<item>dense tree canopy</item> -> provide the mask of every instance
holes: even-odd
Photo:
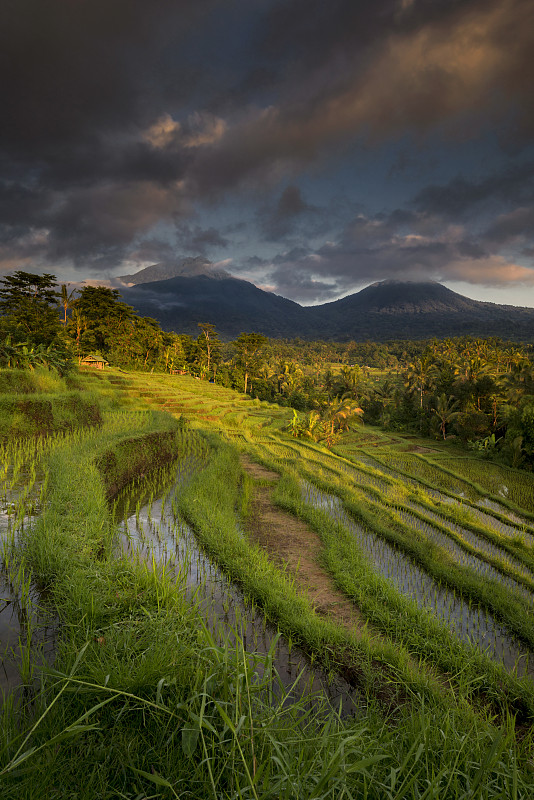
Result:
[[[48,346],[58,338],[60,331],[60,322],[57,312],[57,306],[59,295],[56,288],[55,276],[50,274],[38,275],[18,270],[0,281],[0,312],[2,316],[2,327],[5,332],[10,333],[13,339],[25,342],[29,347],[39,345]]]
[[[244,383],[244,392],[247,392],[249,378],[256,375],[259,371],[262,361],[262,351],[268,341],[266,337],[258,333],[241,333],[235,342],[236,356],[236,364],[243,371]]]
[[[221,343],[215,326],[211,322],[199,323],[199,336],[163,332],[155,319],[140,316],[122,300],[118,289],[88,286],[69,292],[65,285],[59,291],[54,274],[39,275],[18,271],[0,280],[0,366],[30,366],[44,363],[64,371],[70,360],[99,352],[113,365],[129,369],[160,370],[172,373],[187,372],[295,409],[291,432],[332,443],[338,431],[361,419],[394,430],[407,430],[444,439],[453,437],[485,455],[496,455],[513,466],[534,467],[534,345],[520,346],[496,338],[482,339],[470,337],[429,341],[353,342],[343,343],[279,339],[273,341],[258,333],[243,333],[233,342]]]

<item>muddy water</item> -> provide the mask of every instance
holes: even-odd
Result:
[[[360,525],[346,513],[338,497],[326,493],[309,483],[302,481],[302,497],[305,502],[328,513],[332,519],[340,522],[354,535],[363,551],[378,573],[387,579],[404,595],[413,600],[422,608],[432,613],[448,626],[459,638],[478,647],[494,660],[502,662],[509,670],[517,670],[517,675],[528,675],[534,679],[534,655],[485,610],[470,604],[454,591],[440,585],[418,565],[407,556],[374,533]]]
[[[191,474],[190,465],[178,465],[175,481],[158,498],[141,505],[141,498],[136,499],[136,509],[124,496],[116,509],[114,518],[119,519],[120,549],[131,557],[150,561],[154,559],[179,581],[183,583],[186,596],[197,603],[207,628],[218,643],[228,642],[231,648],[241,641],[246,651],[254,654],[257,660],[255,666],[260,677],[271,659],[279,679],[272,688],[275,696],[298,700],[308,693],[325,695],[333,707],[344,715],[353,714],[362,706],[362,701],[355,690],[339,676],[331,676],[312,666],[303,652],[284,637],[267,621],[261,610],[241,592],[200,548],[192,530],[177,514],[173,497]]]

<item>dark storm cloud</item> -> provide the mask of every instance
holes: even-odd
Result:
[[[264,50],[289,78],[288,84],[301,97],[303,93],[320,110],[335,108],[340,121],[356,121],[365,112],[365,124],[380,133],[405,125],[422,129],[473,109],[499,112],[509,101],[520,103],[519,113],[532,124],[533,116],[529,78],[533,68],[532,37],[534,11],[530,0],[479,0],[416,2],[334,0],[328,4],[303,0],[281,0],[272,7],[265,26]],[[339,105],[340,98],[347,102],[345,116]]]
[[[181,203],[180,194],[152,183],[130,183],[125,185],[97,186],[70,192],[67,200],[62,200],[55,211],[48,241],[48,257],[53,259],[82,258],[87,262],[106,264],[108,268],[118,261],[140,232],[151,229],[156,224],[172,216]]]
[[[459,225],[446,226],[441,220],[422,214],[407,213],[401,210],[388,215],[382,214],[371,217],[359,215],[347,226],[337,241],[329,242],[314,250],[306,249],[293,250],[272,260],[269,278],[274,290],[293,299],[308,302],[326,301],[343,292],[353,291],[365,283],[390,278],[402,280],[452,280],[491,286],[502,286],[515,282],[530,286],[534,285],[534,271],[510,261],[490,246],[488,234],[475,238]],[[524,214],[500,219],[503,230],[524,230],[530,215]]]
[[[167,186],[184,177],[189,159],[187,151],[171,153],[165,153],[153,147],[148,142],[125,142],[118,139],[105,138],[100,141],[91,142],[91,146],[74,147],[42,168],[39,177],[40,184],[61,191],[67,191],[74,186],[130,182],[147,181],[160,185]]]
[[[273,289],[279,294],[305,304],[319,301],[324,302],[335,299],[339,294],[339,283],[333,278],[329,280],[317,276],[312,270],[306,260],[300,261],[294,261],[290,258],[286,259],[280,258],[278,267],[273,271],[271,278],[274,283]]]
[[[213,248],[227,248],[229,244],[229,240],[222,235],[220,231],[212,227],[204,229],[198,226],[181,225],[176,232],[177,242],[181,251],[204,255]]]
[[[468,180],[460,176],[443,185],[428,186],[419,192],[414,199],[413,204],[418,210],[452,219],[463,219],[473,213],[477,213],[486,205],[521,205],[534,203],[534,161],[512,165],[475,181]]]
[[[22,158],[40,157],[45,153],[54,153],[70,143],[88,139],[103,130],[121,130],[131,122],[145,124],[171,95],[174,102],[182,100],[190,93],[194,82],[189,67],[176,60],[176,50],[190,33],[192,25],[213,7],[215,0],[108,0],[77,0],[71,3],[60,0],[4,0],[0,10],[0,93],[3,115],[0,145]]]
[[[7,229],[12,227],[15,232],[19,225],[24,231],[27,227],[26,223],[28,219],[36,218],[43,215],[50,201],[50,193],[42,188],[32,189],[15,183],[0,181],[0,216],[1,224]]]
[[[496,244],[501,246],[513,243],[520,243],[525,241],[527,237],[531,238],[534,230],[534,205],[529,207],[520,207],[508,213],[498,216],[488,228],[484,235],[484,239],[489,243]]]
[[[182,217],[187,206],[180,191],[170,185],[182,177],[188,153],[165,155],[142,139],[141,132],[170,105],[186,102],[202,80],[202,73],[179,58],[182,46],[193,34],[203,17],[211,11],[217,0],[112,0],[79,0],[67,3],[62,0],[7,0],[0,6],[0,100],[3,114],[0,129],[0,165],[5,184],[0,187],[0,205],[4,266],[27,258],[28,241],[38,241],[41,262],[69,259],[85,264],[91,261],[116,265],[136,236],[158,221]]]
[[[264,237],[268,240],[278,241],[283,239],[293,232],[304,219],[317,216],[318,209],[306,203],[299,188],[294,185],[289,185],[283,191],[274,205],[266,205],[259,208],[257,216],[259,225]]]
[[[249,107],[230,121],[225,135],[195,161],[189,178],[200,196],[216,194],[239,185],[257,186],[280,180],[280,176],[301,169],[359,137],[371,142],[407,133],[428,137],[435,129],[465,140],[480,135],[488,125],[506,127],[512,117],[516,122],[511,131],[515,135],[520,127],[526,131],[534,120],[530,86],[524,76],[533,72],[534,5],[528,0],[491,0],[485,3],[470,1],[459,3],[437,3],[430,13],[425,3],[407,4],[404,16],[399,3],[363,4],[341,2],[331,5],[298,2],[277,4],[272,16],[270,38],[280,44],[278,63],[282,67],[272,91],[273,101],[269,106]]]
[[[130,252],[131,261],[135,264],[140,263],[150,263],[154,264],[166,261],[171,261],[175,256],[175,248],[169,242],[165,242],[157,239],[151,238],[143,240],[135,249]]]
[[[5,0],[0,9],[0,96],[3,112],[0,140],[1,255],[5,267],[20,259],[111,266],[142,252],[143,236],[153,241],[159,227],[163,244],[175,230],[178,243],[192,252],[228,246],[227,236],[208,225],[189,226],[205,204],[220,205],[232,191],[259,209],[257,220],[265,238],[291,245],[326,229],[327,211],[308,205],[296,185],[300,171],[342,156],[345,149],[364,139],[371,148],[376,142],[406,134],[429,137],[434,131],[467,139],[481,134],[488,125],[520,135],[534,120],[531,96],[533,5],[529,0],[408,1],[334,0],[329,4],[299,0],[265,0],[257,5],[243,0],[76,0]],[[316,251],[325,276],[328,262],[343,280],[344,253],[369,252],[373,270],[402,268],[404,250],[412,248],[421,264],[438,264],[444,251],[461,260],[503,240],[505,222],[481,244],[466,233],[453,246],[432,229],[438,219],[458,219],[486,198],[516,192],[516,208],[533,205],[518,173],[500,181],[481,178],[477,185],[461,177],[446,187],[429,187],[418,195],[413,212],[398,211],[397,218],[359,220],[337,240],[337,258]],[[267,190],[278,191],[286,185],[276,206],[266,203]],[[509,205],[494,213],[507,214],[515,210]]]

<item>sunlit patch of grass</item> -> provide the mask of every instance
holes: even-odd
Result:
[[[415,462],[391,459],[392,473],[356,460],[358,447],[351,443],[354,466],[317,445],[293,440],[280,432],[292,411],[250,401],[248,397],[185,376],[109,375],[80,379],[102,393],[104,407],[102,428],[5,446],[5,489],[20,490],[19,514],[23,516],[31,498],[24,488],[26,481],[37,488],[42,515],[10,549],[12,570],[25,557],[22,593],[30,572],[48,587],[61,621],[61,640],[54,669],[42,674],[39,688],[30,650],[23,668],[35,691],[26,709],[8,699],[2,710],[0,780],[5,797],[192,797],[320,798],[531,797],[534,783],[529,765],[530,734],[515,737],[514,718],[531,721],[534,707],[532,682],[518,680],[424,613],[374,570],[357,545],[350,518],[436,572],[446,567],[463,592],[480,584],[470,561],[461,577],[440,554],[440,546],[427,547],[428,523],[447,536],[447,525],[464,523],[439,505],[414,473],[411,486],[396,467],[411,468]],[[217,566],[238,583],[261,612],[318,661],[334,668],[349,661],[367,702],[357,719],[344,721],[319,697],[289,704],[283,691],[272,692],[279,679],[273,669],[274,651],[263,658],[248,652],[235,630],[225,642],[209,631],[197,606],[187,600],[182,565],[169,562],[151,500],[169,491],[165,469],[140,476],[127,492],[149,491],[146,530],[161,547],[164,558],[119,555],[116,524],[110,517],[103,474],[95,465],[104,452],[123,453],[115,467],[128,471],[128,441],[141,441],[143,434],[176,429],[176,446],[187,464],[202,464],[176,485],[172,514],[183,513]],[[371,625],[359,638],[316,615],[305,594],[296,592],[291,576],[278,568],[242,533],[254,486],[242,476],[237,454],[242,449],[283,474],[276,491],[279,504],[308,522],[322,537],[324,563],[347,596],[351,597]],[[332,513],[302,502],[300,483],[303,476],[317,484],[317,507],[329,496]],[[528,544],[510,539],[510,551],[529,562]],[[369,433],[367,444],[380,440],[379,452],[388,455],[388,438]],[[484,534],[481,520],[471,529],[493,543],[499,532]],[[176,420],[163,412],[146,411],[150,405],[173,410]],[[400,701],[390,717],[385,711],[390,698]],[[491,590],[494,604],[504,603],[505,595]],[[40,469],[46,463],[49,478],[40,485]],[[487,513],[498,523],[499,514],[490,508]],[[440,521],[424,515],[433,508]],[[190,428],[179,418],[192,415]]]

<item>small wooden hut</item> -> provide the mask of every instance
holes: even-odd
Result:
[[[89,354],[83,358],[80,362],[80,366],[86,366],[95,368],[100,369],[104,369],[105,366],[109,366],[109,362],[99,354]]]

